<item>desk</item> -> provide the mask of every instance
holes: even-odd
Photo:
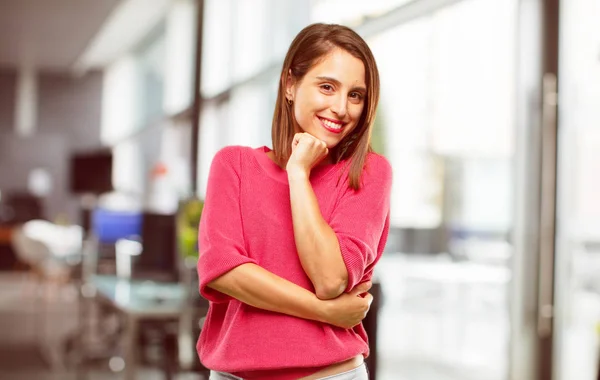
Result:
[[[157,282],[146,280],[134,280],[120,279],[114,276],[93,275],[90,280],[91,285],[93,286],[101,298],[119,311],[139,318],[150,319],[156,318],[160,319],[178,317],[183,310],[186,304],[186,293],[183,285],[179,283]]]
[[[125,369],[124,378],[128,380],[134,380],[137,365],[136,346],[139,322],[143,320],[179,320],[186,311],[188,306],[186,292],[184,286],[179,283],[165,283],[149,281],[120,279],[114,276],[108,276],[92,275],[89,280],[87,290],[94,294],[96,300],[104,303],[125,316],[127,322],[125,338]]]

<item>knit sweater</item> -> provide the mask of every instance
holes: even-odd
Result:
[[[208,287],[208,283],[243,263],[253,263],[314,293],[314,287],[301,266],[295,244],[287,173],[272,161],[266,154],[271,149],[230,146],[219,151],[212,161],[203,211],[199,228],[199,252],[198,271],[200,292],[209,302],[209,310],[197,344],[197,351],[203,364],[213,370],[231,373],[245,379],[278,380],[297,379],[314,373],[332,364],[340,362],[361,354],[367,357],[369,353],[368,338],[361,324],[351,329],[344,329],[331,325],[255,308]],[[357,191],[350,188],[345,163],[321,165],[312,169],[310,178],[322,215],[336,234],[348,274],[347,292],[357,285],[371,279],[374,267],[381,256],[389,231],[389,209],[392,171],[389,163],[380,155],[369,152],[361,178],[361,188]]]

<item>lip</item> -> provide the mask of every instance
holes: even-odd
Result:
[[[338,120],[335,120],[323,117],[317,116],[321,125],[323,126],[323,128],[332,133],[338,134],[342,132],[344,129],[344,125],[347,123],[340,123],[343,125],[342,126],[339,130],[335,129],[332,129],[322,122],[322,120],[325,120],[338,124],[341,122]]]

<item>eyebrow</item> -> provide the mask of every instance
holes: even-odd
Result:
[[[342,85],[340,84],[342,83],[338,80],[334,78],[325,76],[319,76],[315,79],[332,82],[338,86]],[[351,91],[361,91],[364,93],[368,92],[367,91],[365,87],[361,86],[356,86],[352,88],[351,87]]]

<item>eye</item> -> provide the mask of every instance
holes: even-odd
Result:
[[[331,91],[333,91],[333,87],[331,85],[327,84],[323,84],[319,86],[321,87],[320,88],[328,92]]]
[[[361,100],[363,99],[363,95],[359,92],[354,92],[350,93],[350,98],[356,100]]]

